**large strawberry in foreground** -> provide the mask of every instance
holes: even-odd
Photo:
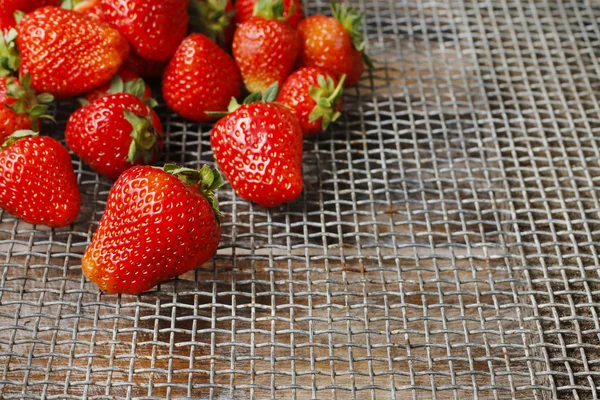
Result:
[[[52,227],[63,227],[74,222],[80,211],[80,194],[69,154],[65,148],[56,140],[50,137],[40,136],[31,131],[18,131],[5,140],[1,146],[0,155],[0,207],[28,223],[46,225]]]
[[[298,197],[303,190],[302,167],[303,139],[302,130],[296,117],[287,107],[272,102],[277,94],[277,84],[267,90],[263,98],[253,95],[241,106],[232,100],[231,112],[216,123],[211,134],[211,145],[218,165],[239,196],[267,207],[272,207],[292,200]]]
[[[173,55],[179,44],[186,35],[189,16],[187,12],[188,0],[103,0],[101,5],[105,20],[116,28],[127,38],[136,54],[145,59],[156,61],[166,61]]]
[[[365,52],[365,43],[362,32],[363,16],[358,11],[343,4],[332,2],[333,17],[322,15],[313,15],[303,20],[297,28],[301,39],[301,49],[298,63],[302,66],[312,66],[321,68],[330,73],[337,79],[341,79],[342,75],[346,75],[345,87],[352,86],[358,82],[364,70],[365,63],[372,68],[371,61]]]
[[[116,179],[125,170],[136,164],[150,164],[156,161],[164,142],[162,126],[158,117],[150,107],[139,98],[129,93],[118,93],[103,97],[81,108],[70,116],[65,133],[67,145],[98,173],[112,179]]]
[[[200,266],[211,258],[217,249],[221,234],[219,206],[214,193],[224,182],[217,171],[205,166],[199,171],[171,165],[161,168],[142,166],[133,167],[121,175],[109,193],[106,209],[91,243],[86,250],[82,262],[83,273],[104,292],[137,294],[148,290],[157,285]]]
[[[21,57],[20,74],[31,73],[31,86],[37,91],[47,92],[60,99],[78,95],[94,89],[110,81],[129,54],[129,46],[125,38],[116,30],[103,23],[77,12],[51,6],[41,8],[25,16],[18,26],[17,42]]]
[[[192,34],[183,41],[166,69],[163,79],[163,96],[168,106],[182,116],[195,121],[209,121],[213,119],[205,112],[210,111],[226,111],[231,98],[240,96],[242,86],[242,79],[233,59],[215,43],[202,34]]]
[[[281,85],[293,70],[298,55],[300,43],[296,31],[289,26],[282,15],[283,9],[282,0],[278,0],[274,3],[270,0],[260,0],[256,8],[254,17],[239,25],[235,33],[232,48],[235,60],[241,72],[245,85],[249,92],[263,92],[274,83]]]

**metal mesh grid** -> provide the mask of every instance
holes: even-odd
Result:
[[[596,94],[600,88],[600,4],[583,1],[484,1],[360,0],[353,3],[366,14],[369,49],[377,67],[345,94],[345,117],[326,134],[305,140],[305,191],[299,200],[271,211],[242,201],[227,188],[218,195],[226,216],[219,255],[202,267],[141,296],[103,295],[81,276],[80,258],[99,220],[111,185],[73,157],[86,206],[73,227],[57,230],[29,226],[4,213],[0,223],[0,252],[4,260],[0,276],[0,398],[371,398],[598,398],[600,265],[596,248],[600,233],[600,106]],[[162,106],[158,109],[168,132],[168,160],[194,167],[212,161],[208,126],[182,121]],[[59,105],[57,134],[59,138],[73,105]],[[308,2],[309,13],[327,12],[325,1]]]

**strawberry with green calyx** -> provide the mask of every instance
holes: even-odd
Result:
[[[188,9],[190,16],[190,24],[192,31],[202,33],[225,49],[229,48],[233,39],[235,27],[232,21],[235,14],[235,10],[231,0],[191,0],[189,4]]]
[[[300,66],[312,66],[321,68],[330,73],[337,79],[341,79],[342,75],[347,75],[345,83],[346,87],[352,86],[358,82],[364,70],[364,64],[372,68],[372,62],[365,52],[365,41],[362,33],[363,15],[358,11],[343,4],[333,2],[332,7],[333,17],[322,15],[313,15],[303,20],[298,27],[298,32],[302,42],[299,60]]]
[[[295,29],[304,17],[302,2],[301,0],[283,0],[282,5],[284,6],[283,15],[286,19],[286,21],[291,27]],[[255,9],[259,0],[237,0],[235,3],[235,8],[236,12],[235,19],[237,24],[245,22],[254,16]],[[271,0],[273,3],[277,0]]]
[[[316,134],[327,129],[330,123],[339,119],[341,115],[341,100],[345,75],[337,83],[326,71],[313,67],[304,67],[290,75],[284,84],[277,98],[278,102],[291,108],[300,122],[304,135]]]
[[[158,104],[156,100],[152,98],[152,90],[137,74],[123,67],[119,71],[113,78],[110,83],[103,86],[93,91],[88,93],[82,98],[78,100],[81,105],[85,105],[109,94],[124,93],[129,93],[143,100],[148,105],[154,109]]]
[[[86,250],[82,262],[82,272],[104,292],[115,293],[138,294],[200,266],[210,259],[216,252],[221,236],[220,217],[215,192],[224,182],[217,170],[205,166],[199,171],[168,164],[161,168],[146,166],[136,166],[124,172],[115,183],[109,194],[106,209],[91,243]]]
[[[297,118],[288,107],[272,102],[277,96],[277,83],[266,90],[264,96],[257,94],[249,96],[241,106],[233,98],[230,104],[230,112],[216,123],[211,133],[211,145],[216,160],[221,170],[239,196],[266,207],[273,207],[297,198],[303,190],[302,167],[303,139],[302,131]]]
[[[53,102],[53,97],[48,94],[41,94],[37,95],[30,87],[30,75],[25,75],[20,81],[14,77],[0,77],[0,142],[10,135],[19,130],[31,130],[40,131],[40,119],[45,119],[54,120],[52,116],[46,114],[48,107],[47,103]]]
[[[0,33],[0,77],[13,75],[17,74],[20,61],[20,57],[18,52],[16,39],[18,35],[17,31],[13,28],[10,28],[6,34]]]
[[[234,57],[243,77],[246,88],[251,92],[263,92],[274,83],[281,85],[293,70],[299,51],[299,41],[297,33],[285,21],[283,14],[284,9],[282,0],[260,0],[256,5],[254,17],[239,25],[235,33],[232,49]]]
[[[34,132],[26,130],[20,130],[5,139],[1,146],[0,155],[0,208],[31,224],[40,224],[55,228],[63,227],[73,223],[79,214],[80,206],[80,195],[76,178],[69,153],[57,140],[46,136],[39,136]]]
[[[105,96],[84,106],[71,115],[68,122],[65,134],[67,145],[98,173],[112,179],[116,179],[124,171],[134,165],[150,164],[156,161],[164,143],[163,130],[157,115],[143,100],[129,93],[118,93]]]

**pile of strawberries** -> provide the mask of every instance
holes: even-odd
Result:
[[[80,211],[80,195],[69,152],[57,140],[40,134],[49,104],[55,99],[79,98],[81,107],[70,116],[64,135],[69,148],[99,174],[116,181],[109,194],[105,212],[82,261],[83,273],[104,291],[114,293],[139,293],[199,266],[213,256],[220,241],[222,216],[214,193],[225,181],[218,170],[204,165],[199,171],[170,164],[154,168],[164,147],[164,134],[151,90],[143,79],[162,79],[162,96],[168,107],[186,119],[202,122],[216,121],[211,134],[211,145],[220,170],[239,196],[269,208],[296,199],[303,190],[302,167],[303,135],[317,134],[340,117],[342,89],[357,83],[368,61],[361,32],[362,15],[342,4],[332,3],[333,17],[317,14],[304,19],[301,0],[189,0],[37,0],[0,0],[0,207],[27,222],[61,228],[74,222]],[[251,94],[240,104],[244,88]]]

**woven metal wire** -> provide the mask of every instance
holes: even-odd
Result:
[[[100,219],[111,184],[74,158],[85,207],[73,227],[55,230],[29,226],[4,212],[0,225],[0,399],[15,398],[334,398],[597,399],[600,391],[600,264],[596,245],[600,242],[600,63],[600,3],[575,0],[446,0],[362,0],[352,3],[366,14],[366,32],[375,68],[344,96],[344,117],[325,134],[305,140],[305,191],[296,202],[270,210],[240,200],[226,187],[218,194],[225,217],[221,247],[211,263],[140,296],[105,295],[81,276],[81,256]],[[213,162],[209,141],[210,126],[185,122],[162,106],[158,108],[169,137],[167,160],[193,167]],[[55,109],[58,122],[55,136],[60,138],[73,104],[61,104]],[[326,1],[309,1],[308,13],[328,12]]]

